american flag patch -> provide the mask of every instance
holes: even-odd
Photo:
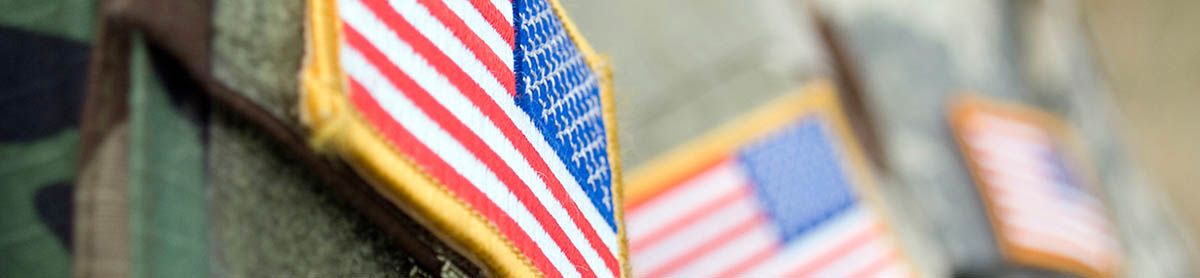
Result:
[[[1031,108],[965,97],[952,107],[952,125],[988,210],[1003,253],[1017,263],[1086,276],[1111,276],[1116,265],[1118,243],[1102,202],[1093,191],[1090,178],[1071,147],[1065,124],[1048,114]]]
[[[351,163],[381,177],[381,191],[410,198],[416,208],[434,223],[435,229],[449,235],[500,273],[521,274],[503,269],[533,267],[535,273],[553,277],[622,277],[622,259],[618,200],[614,200],[614,151],[610,150],[610,110],[605,110],[607,84],[589,48],[578,37],[554,0],[315,0],[313,6],[319,8],[324,1],[328,9],[314,9],[314,26],[310,33],[318,49],[323,41],[337,50],[315,49],[316,56],[326,51],[336,56],[329,72],[340,72],[332,99],[306,95],[314,107],[306,115],[319,140],[323,126],[337,126],[317,118],[333,108],[319,109],[320,103],[344,98],[352,121],[371,131],[367,139],[340,139],[349,143]],[[441,207],[428,201],[442,196],[417,196],[424,186],[448,192],[451,207]],[[489,234],[459,224],[477,220],[484,222]],[[322,23],[320,14],[336,10],[331,24]],[[397,155],[397,162],[376,156]],[[309,72],[320,72],[319,66],[310,65]],[[419,175],[405,174],[414,169]]]
[[[627,219],[633,275],[639,277],[906,277],[915,274],[888,227],[884,215],[874,208],[873,200],[864,194],[872,183],[837,106],[832,90],[826,85],[816,85],[803,93],[780,100],[748,117],[642,168],[631,175]]]

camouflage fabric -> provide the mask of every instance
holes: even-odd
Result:
[[[1071,1],[1059,2],[1031,1],[947,1],[929,2],[859,0],[855,1],[819,1],[833,19],[860,71],[869,108],[875,111],[884,148],[897,177],[911,197],[932,220],[926,231],[938,239],[946,252],[942,255],[954,275],[998,275],[1037,276],[1057,274],[1007,264],[1000,258],[974,188],[962,167],[961,157],[947,133],[944,104],[953,94],[970,92],[1044,108],[1066,117],[1072,124],[1080,127],[1110,202],[1128,256],[1125,275],[1140,277],[1190,277],[1191,267],[1181,262],[1194,260],[1187,245],[1189,240],[1174,227],[1167,209],[1154,203],[1153,188],[1137,175],[1137,167],[1125,156],[1113,130],[1112,112],[1105,109],[1109,97],[1104,93],[1103,80],[1095,74],[1087,43],[1079,37],[1077,14]]]
[[[81,205],[76,218],[80,227],[75,236],[84,251],[76,255],[76,274],[80,276],[103,276],[114,275],[138,277],[205,277],[208,269],[208,244],[201,128],[188,117],[196,118],[203,103],[178,97],[189,87],[174,76],[178,70],[162,63],[155,63],[152,52],[139,34],[132,37],[129,61],[129,83],[127,119],[105,135],[99,151],[83,163],[77,200]]]
[[[204,0],[13,0],[0,2],[0,81],[0,166],[0,277],[229,276],[478,277],[479,269],[372,191],[346,166],[311,152],[296,121],[297,74],[303,53],[304,1]],[[1108,89],[1078,24],[1077,1],[941,1],[821,0],[808,7],[784,0],[759,0],[735,4],[722,1],[627,1],[606,2],[564,1],[565,7],[596,48],[612,56],[624,164],[631,168],[816,77],[835,77],[838,63],[852,64],[859,92],[882,151],[881,190],[926,273],[932,276],[1041,276],[1054,274],[1004,264],[996,253],[977,196],[944,124],[944,98],[961,89],[1038,106],[1062,115],[1080,127],[1088,142],[1128,255],[1126,275],[1137,277],[1193,277],[1196,254],[1189,235],[1128,152],[1110,107]],[[825,14],[848,60],[839,62],[814,30],[809,8]]]
[[[0,152],[0,193],[0,266],[0,277],[65,277],[71,274],[71,255],[74,251],[72,238],[74,178],[77,165],[80,135],[78,128],[84,80],[94,7],[92,1],[63,0],[59,1],[6,1],[0,4],[0,60],[0,84],[5,84],[5,90],[0,91]]]
[[[205,192],[206,184],[202,138],[203,126],[198,121],[204,112],[203,102],[199,99],[194,85],[182,78],[182,69],[152,59],[150,51],[140,36],[134,36],[130,65],[130,132],[128,196],[132,277],[206,277],[208,272],[209,245],[207,211],[208,204]]]
[[[1082,25],[1082,1],[1068,1],[1063,3],[1043,2],[1026,3],[1017,7],[1022,13],[1020,26],[1023,39],[1036,42],[1024,46],[1023,68],[1030,76],[1031,98],[1076,123],[1088,145],[1103,188],[1110,200],[1110,206],[1127,251],[1126,274],[1130,276],[1153,277],[1195,277],[1198,271],[1194,266],[1197,254],[1195,243],[1179,214],[1185,207],[1172,207],[1160,186],[1169,183],[1157,183],[1148,178],[1145,168],[1132,158],[1127,136],[1120,131],[1129,129],[1119,123],[1122,115],[1113,109],[1115,100],[1105,77],[1101,75],[1098,60]]]
[[[0,277],[66,277],[70,272],[70,259],[71,194],[74,187],[71,181],[74,174],[76,155],[74,146],[78,141],[78,133],[72,128],[57,134],[30,142],[6,142],[0,145],[0,156],[9,158],[0,163],[0,209],[3,213],[0,219],[0,264],[7,266],[0,270]]]
[[[0,3],[0,25],[15,28],[34,33],[61,38],[82,43],[90,41],[93,37],[96,18],[96,0],[11,0]]]
[[[935,14],[931,6],[917,5],[918,14],[899,13],[896,9],[909,4],[893,3],[884,6],[877,1],[853,1],[826,5],[833,26],[844,40],[847,51],[857,64],[868,109],[874,111],[882,146],[897,180],[903,187],[901,196],[910,196],[929,217],[931,226],[924,229],[945,248],[945,257],[951,272],[978,275],[1006,271],[1001,264],[982,205],[946,126],[945,104],[948,97],[964,89],[1003,99],[1014,99],[1023,90],[1014,65],[1003,58],[1015,55],[1006,35],[1011,34],[999,15],[1004,11],[996,3],[946,4],[953,13]],[[968,36],[973,33],[997,34],[993,36]],[[954,26],[959,28],[947,30],[943,26]]]

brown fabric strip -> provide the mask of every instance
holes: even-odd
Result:
[[[74,277],[125,277],[130,276],[128,180],[128,110],[130,33],[128,29],[113,21],[101,20],[97,27],[97,40],[93,46],[80,125],[81,135],[81,153],[74,197]]]
[[[186,68],[195,75],[199,72],[206,76],[209,71],[210,38],[212,33],[211,16],[212,0],[101,0],[101,17],[129,26],[133,26],[143,33],[149,41],[181,60]]]
[[[117,23],[101,19],[97,27],[97,39],[93,45],[89,67],[80,128],[81,132],[81,152],[80,161],[85,162],[91,161],[93,154],[100,143],[116,125],[128,120],[129,65],[130,35],[129,29]],[[80,163],[81,167],[87,163]]]
[[[130,248],[128,182],[129,129],[125,122],[116,124],[95,143],[92,159],[81,162],[82,168],[79,174],[74,195],[74,254],[73,269],[75,277],[130,277]]]
[[[875,168],[884,171],[890,170],[887,160],[886,153],[878,134],[874,117],[868,104],[868,100],[861,87],[862,81],[855,66],[855,62],[847,52],[848,50],[826,16],[820,12],[816,5],[809,5],[807,9],[829,56],[836,78],[836,82],[839,87],[842,101],[841,105],[845,110],[853,131],[858,138]]]

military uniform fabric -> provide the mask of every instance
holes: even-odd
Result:
[[[759,0],[742,3],[719,1],[620,1],[616,4],[600,2],[565,2],[565,7],[573,13],[581,29],[588,34],[595,46],[611,53],[619,111],[623,162],[627,169],[637,169],[651,159],[740,115],[814,79],[840,77],[833,51],[823,38],[813,16],[822,10],[814,5],[779,0]],[[905,197],[910,193],[897,186],[900,181],[886,172],[878,172],[881,192],[889,211],[897,220],[896,231],[923,272],[935,277],[946,272],[940,269],[940,250],[933,246],[920,228],[924,222],[915,204]],[[869,127],[856,115],[851,115],[851,125],[858,132]],[[854,96],[847,94],[845,84],[838,84],[842,100],[851,101]],[[865,144],[870,142],[863,132],[857,139]],[[843,104],[848,111],[856,111],[857,107]],[[607,16],[620,14],[620,21]]]
[[[91,256],[74,262],[79,276],[152,276],[190,269],[193,275],[255,276],[243,262],[265,262],[263,266],[286,266],[297,273],[361,274],[371,276],[395,273],[413,277],[471,275],[476,269],[366,187],[362,180],[343,166],[313,154],[292,124],[288,106],[294,103],[295,66],[300,58],[275,50],[289,48],[300,51],[298,37],[285,34],[301,32],[302,24],[273,14],[302,6],[244,1],[102,1],[101,23],[89,86],[91,93],[87,105],[83,154],[88,162],[83,171],[105,184],[78,197],[95,213],[76,219],[90,228],[76,235],[90,244]],[[257,134],[249,137],[225,136],[218,147],[208,143],[206,130],[222,130],[205,124],[210,113],[224,113]],[[196,219],[186,231],[195,240],[195,230],[204,231],[204,240],[162,244],[156,235],[185,231],[156,224],[155,220],[166,216]],[[214,157],[259,161],[282,156],[292,164],[253,164],[263,171],[228,171]],[[199,167],[200,178],[184,178],[161,174],[158,162],[182,159],[188,169]],[[263,181],[279,173],[310,173],[315,177],[296,182],[276,182],[274,187],[227,181]],[[199,147],[170,147],[167,152],[154,151],[154,144],[172,136],[163,132],[184,134]],[[147,254],[182,247],[186,254],[204,253],[195,260],[175,260]],[[221,154],[228,144],[271,147],[248,156]],[[192,131],[172,131],[160,123],[185,114]],[[239,245],[264,242],[289,243],[293,246],[276,246],[250,252]],[[246,238],[244,225],[255,224],[272,232]],[[160,82],[161,95],[139,94],[138,88]],[[353,221],[326,223],[319,219],[368,219],[372,226]],[[344,239],[340,244],[311,237],[319,234]],[[190,189],[176,195],[156,194],[182,186]],[[271,47],[245,46],[250,36]],[[316,211],[330,216],[318,219],[299,212]],[[139,63],[148,63],[157,70],[139,72]],[[171,200],[188,206],[155,207]],[[226,8],[218,16],[210,17],[213,6]],[[260,31],[282,36],[262,39]],[[109,168],[112,164],[132,166],[125,170]],[[184,99],[198,106],[177,105]],[[167,116],[155,117],[143,112],[156,112]],[[266,30],[230,26],[260,26]],[[259,10],[238,9],[246,4]],[[253,143],[264,138],[272,144]],[[342,201],[327,201],[328,194]],[[253,32],[229,35],[244,29]],[[313,193],[315,184],[325,188]],[[242,195],[245,199],[221,198]],[[113,221],[132,225],[113,225]]]
[[[0,267],[0,277],[62,277],[70,275],[71,256],[76,251],[73,239],[73,195],[77,188],[74,182],[80,134],[78,127],[91,37],[92,1],[15,1],[0,2],[0,65],[0,83],[6,87],[0,94],[0,160]]]
[[[1196,277],[1197,270],[1193,263],[1197,255],[1197,246],[1181,218],[1159,186],[1168,185],[1146,177],[1146,169],[1134,159],[1129,138],[1139,135],[1121,133],[1128,128],[1120,122],[1122,113],[1114,108],[1115,96],[1108,86],[1108,79],[1100,71],[1102,64],[1096,57],[1100,49],[1093,48],[1093,38],[1086,33],[1084,1],[1036,2],[1022,3],[1016,7],[1020,12],[1020,36],[1030,43],[1024,44],[1021,60],[1030,82],[1029,96],[1055,113],[1076,124],[1082,140],[1086,143],[1103,190],[1108,196],[1114,225],[1123,237],[1126,275],[1146,277]]]
[[[1138,221],[1138,228],[1122,227],[1123,231],[1138,229],[1134,240],[1146,242],[1170,237],[1172,244],[1156,244],[1157,254],[1178,254],[1184,240],[1166,230],[1170,228],[1160,209],[1144,205],[1151,202],[1144,182],[1132,176],[1128,159],[1114,153],[1113,133],[1103,132],[1113,123],[1100,116],[1108,113],[1101,78],[1083,71],[1092,65],[1061,63],[1065,61],[1081,62],[1088,52],[1082,41],[1062,41],[1071,35],[1060,28],[1055,35],[1031,33],[1044,31],[1037,21],[1047,19],[1078,24],[1077,11],[1065,11],[1039,19],[1029,14],[1032,6],[1064,7],[1076,5],[1072,2],[949,1],[916,4],[912,1],[817,1],[818,5],[829,12],[838,33],[842,34],[861,74],[868,106],[873,108],[888,161],[904,189],[932,220],[928,231],[939,239],[952,273],[956,275],[1008,275],[1031,276],[1061,275],[1054,272],[1005,263],[997,249],[978,196],[947,130],[945,106],[952,95],[969,92],[996,99],[1029,104],[1066,116],[1072,123],[1082,125],[1094,156],[1108,194],[1125,200],[1112,200],[1115,223]],[[1147,272],[1131,269],[1126,275],[1145,276],[1151,273],[1177,273],[1164,277],[1184,276],[1188,269],[1179,267],[1179,256],[1153,263],[1165,267]],[[1139,220],[1121,220],[1139,210]],[[1076,117],[1081,114],[1090,114],[1086,121]],[[1144,243],[1135,243],[1143,248],[1152,248]]]
[[[408,254],[395,252],[387,235],[341,200],[302,166],[289,163],[290,157],[271,144],[269,138],[244,121],[236,119],[227,112],[212,112],[209,127],[208,171],[214,243],[213,276],[229,277],[298,276],[336,277],[435,277],[419,266]],[[422,240],[432,240],[428,234]]]
[[[228,99],[238,98],[244,104],[256,109],[234,109],[229,113],[234,115],[252,112],[254,116],[241,118],[264,128],[258,130],[284,146],[285,152],[296,157],[309,169],[317,171],[317,178],[332,189],[325,193],[339,196],[357,211],[325,209],[336,214],[363,214],[394,243],[399,245],[410,257],[402,260],[412,260],[425,271],[435,275],[446,268],[444,275],[455,275],[456,271],[470,274],[478,271],[472,264],[448,249],[419,225],[369,188],[362,179],[343,165],[318,156],[309,149],[307,143],[299,134],[296,106],[298,102],[298,73],[303,51],[303,13],[305,6],[303,1],[267,4],[260,1],[234,0],[215,1],[213,8],[212,63],[211,74],[219,84],[237,94],[233,97],[217,97]],[[312,204],[301,202],[289,202],[290,207],[279,207],[275,213],[286,218],[286,212],[307,210]],[[278,230],[280,237],[303,237],[309,226],[296,226]],[[355,265],[315,264],[314,269],[319,271],[352,270]],[[325,233],[353,239],[352,234],[341,234],[340,229],[330,228]],[[246,190],[241,194],[263,194],[257,188],[247,187],[234,190]],[[369,261],[376,260],[357,253],[350,253],[356,260]],[[306,255],[301,253],[290,253],[289,257],[299,259]],[[344,215],[346,219],[360,216]]]
[[[950,95],[966,88],[1003,99],[1017,98],[1023,89],[1015,64],[1004,58],[1015,55],[1008,26],[998,15],[1004,12],[1003,4],[992,1],[974,1],[911,6],[911,3],[874,1],[819,1],[817,6],[827,13],[834,31],[840,35],[859,72],[866,107],[872,109],[882,150],[901,190],[928,217],[930,226],[924,229],[944,250],[939,259],[946,261],[950,274],[983,275],[1004,271],[978,197],[946,127],[944,104]],[[955,11],[939,14],[934,6]],[[970,34],[998,34],[990,36],[974,36]],[[905,14],[900,10],[913,10]]]
[[[199,116],[206,113],[204,102],[187,93],[194,85],[187,84],[170,65],[153,58],[153,52],[136,33],[130,42],[128,84],[125,102],[110,102],[125,107],[123,119],[102,137],[82,167],[76,220],[80,228],[75,237],[83,248],[75,257],[76,275],[89,277],[94,276],[119,275],[141,277],[165,275],[176,276],[207,276],[208,244],[204,188],[202,128]]]

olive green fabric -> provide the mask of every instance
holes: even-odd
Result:
[[[305,1],[216,0],[213,9],[212,59],[213,66],[212,73],[216,79],[242,94],[287,123],[294,124],[298,116],[295,110],[298,100],[298,74],[304,51],[303,33]]]
[[[208,255],[207,217],[203,152],[200,128],[176,111],[168,98],[168,92],[152,63],[148,50],[140,36],[134,36],[130,73],[130,126],[129,187],[131,263],[133,277],[207,277]]]
[[[95,15],[96,5],[94,0],[6,0],[0,2],[0,25],[10,26],[39,33],[56,36],[78,41],[90,41],[93,36],[96,19]]]
[[[226,115],[216,113],[210,118],[209,131],[208,169],[210,176],[210,193],[213,197],[212,214],[216,244],[215,276],[235,277],[426,277],[405,254],[394,251],[384,236],[365,219],[336,200],[330,191],[305,169],[293,163],[256,130]]]
[[[210,125],[209,171],[215,198],[213,208],[219,276],[282,276],[425,277],[431,275],[417,267],[412,258],[389,240],[387,234],[349,206],[310,172],[295,163],[287,163],[286,151],[270,145],[263,134],[223,114],[217,114]],[[247,98],[293,129],[298,129],[298,74],[304,50],[305,1],[216,0],[213,6],[212,73],[216,80]],[[472,267],[421,227],[409,227],[410,235],[431,249],[443,265],[439,270],[443,277],[464,277],[458,266]]]
[[[70,273],[70,255],[67,250],[40,221],[34,204],[37,191],[51,184],[72,181],[74,174],[79,137],[76,129],[66,129],[55,135],[38,141],[0,144],[0,187],[0,209],[3,213],[0,222],[0,267],[0,277],[67,277]]]

